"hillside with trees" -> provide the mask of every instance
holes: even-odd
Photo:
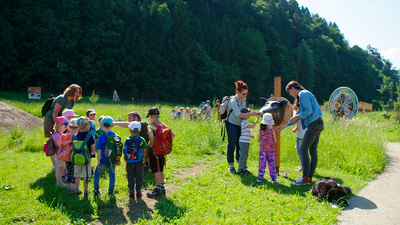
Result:
[[[307,8],[301,8],[295,0],[82,0],[16,0],[3,2],[0,11],[0,48],[1,90],[26,90],[26,86],[42,86],[42,92],[58,94],[71,83],[81,84],[87,96],[94,90],[101,95],[111,96],[113,90],[117,89],[121,99],[135,98],[150,101],[158,100],[196,104],[206,99],[220,98],[225,95],[234,94],[233,81],[241,79],[250,85],[249,103],[257,103],[259,96],[270,96],[273,92],[273,77],[280,76],[284,85],[291,80],[297,80],[314,93],[320,102],[328,100],[332,91],[341,86],[348,86],[354,90],[361,101],[383,103],[396,98],[399,80],[399,71],[392,67],[391,61],[382,58],[378,50],[370,46],[365,50],[357,46],[350,46],[334,22],[328,22],[318,15],[311,14]]]

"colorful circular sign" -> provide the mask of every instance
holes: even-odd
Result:
[[[346,117],[346,118],[350,119],[356,116],[359,108],[359,104],[358,99],[354,91],[351,89],[347,87],[339,87],[331,94],[329,102],[329,109],[331,116],[335,119],[342,117]]]

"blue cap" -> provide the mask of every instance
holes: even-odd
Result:
[[[102,120],[101,122],[101,126],[102,124],[103,126],[107,124],[108,124],[108,126],[114,125],[113,124],[113,118],[109,116],[105,116]]]

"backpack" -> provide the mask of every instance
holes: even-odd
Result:
[[[222,120],[227,118],[228,116],[228,108],[231,97],[232,96],[224,96],[222,100],[222,102],[220,106],[219,112],[221,116],[221,118]]]
[[[142,161],[143,155],[143,147],[141,146],[142,140],[142,139],[139,135],[138,137],[132,138],[128,137],[126,140],[125,144],[126,144],[124,149],[125,161],[128,163],[136,163]]]
[[[57,144],[54,142],[53,137],[52,135],[44,144],[44,151],[46,154],[46,156],[51,156],[55,154],[57,152],[58,148]]]
[[[172,133],[171,129],[167,127],[163,122],[161,126],[159,126],[156,122],[152,122],[153,125],[156,126],[156,143],[155,147],[156,153],[155,155],[165,155],[169,154],[172,150]]]
[[[83,165],[87,165],[89,162],[88,154],[89,150],[88,151],[87,143],[89,139],[93,134],[90,132],[88,132],[88,133],[84,140],[77,140],[77,139],[76,135],[73,135],[72,138],[72,149],[71,160],[74,165],[83,166]]]
[[[110,136],[105,133],[104,134],[107,139],[107,144],[105,148],[105,157],[109,160],[111,164],[120,161],[121,156],[122,156],[123,149],[123,144],[120,136],[116,134]]]
[[[55,99],[55,97],[49,97],[51,98],[47,98],[47,99],[43,105],[42,108],[42,116],[46,116],[47,112],[51,109],[52,104]]]
[[[64,161],[69,162],[71,161],[72,145],[73,140],[72,137],[73,135],[69,133],[65,133],[67,134],[63,134],[61,138],[61,146],[58,152],[57,153],[57,157],[58,159]]]

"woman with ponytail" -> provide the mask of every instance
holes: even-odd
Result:
[[[278,128],[278,131],[282,130],[288,126],[296,124],[300,120],[302,128],[306,129],[301,146],[298,146],[300,155],[301,163],[303,170],[303,176],[298,180],[292,183],[294,185],[307,185],[311,184],[313,175],[314,175],[318,159],[317,150],[320,134],[324,128],[324,124],[322,118],[322,112],[318,103],[314,95],[303,87],[296,81],[291,81],[286,85],[286,90],[291,96],[295,98],[295,103],[299,108],[297,112],[293,117],[289,119],[288,123]]]
[[[241,113],[241,109],[246,108],[246,97],[248,94],[248,88],[247,84],[240,80],[235,82],[236,90],[236,95],[230,98],[227,110],[228,113],[225,122],[226,129],[228,138],[227,155],[227,162],[230,167],[229,171],[232,173],[237,173],[237,172],[234,166],[234,153],[236,147],[236,161],[239,162],[239,139],[241,132],[241,122],[242,118],[249,116],[256,116],[259,114],[256,112]]]

